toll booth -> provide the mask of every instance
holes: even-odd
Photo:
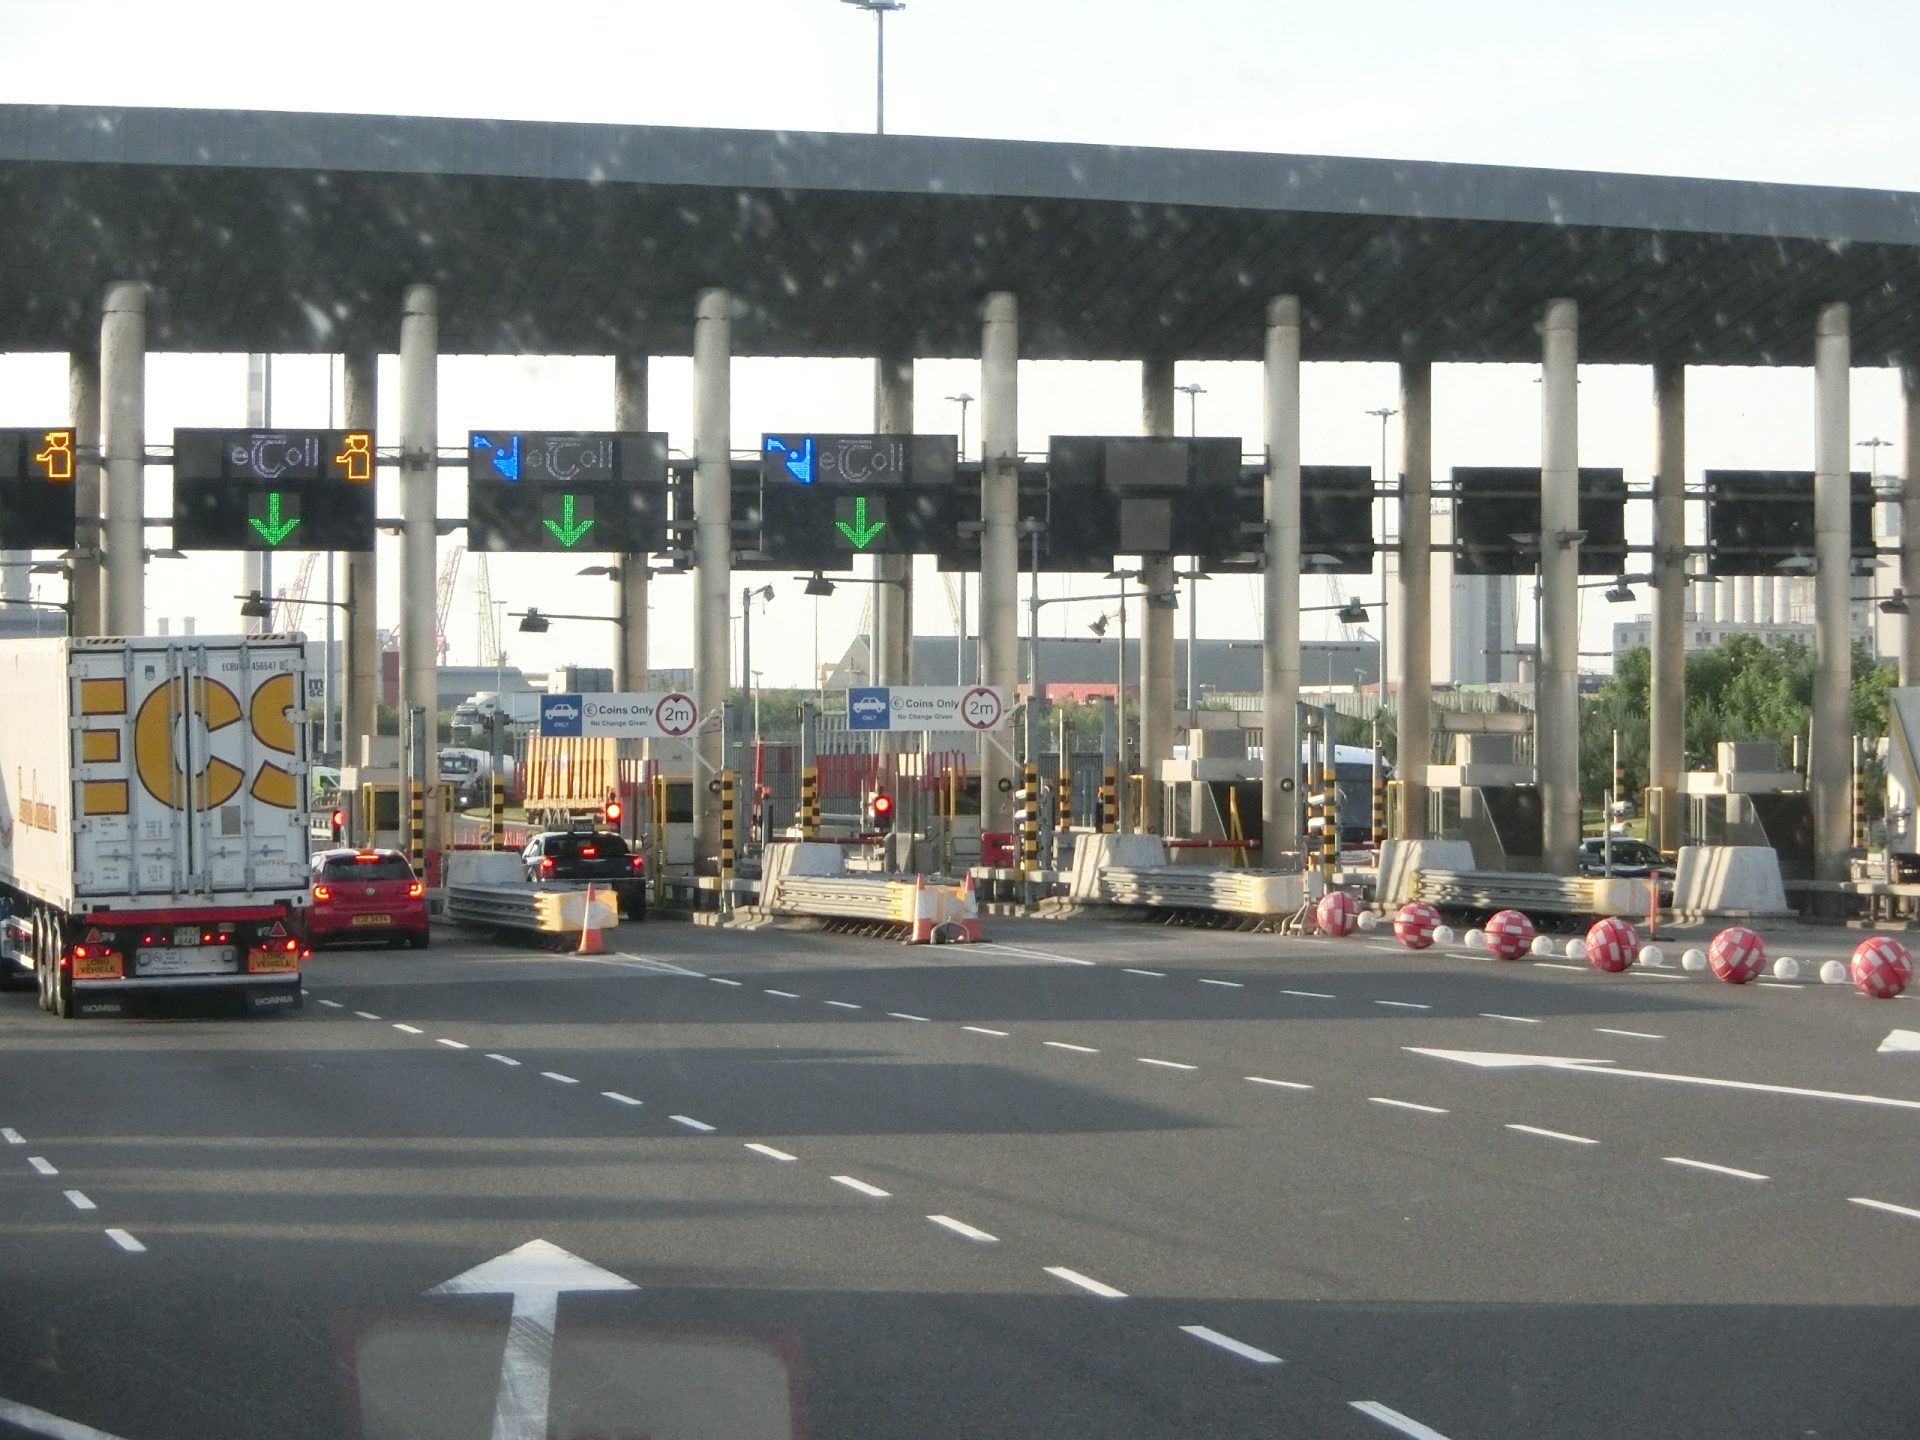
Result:
[[[1542,865],[1544,815],[1531,762],[1522,744],[1525,737],[1508,728],[1452,733],[1453,762],[1428,767],[1428,835],[1435,839],[1466,842],[1472,846],[1476,869],[1538,871]],[[1482,716],[1526,722],[1527,716]]]
[[[644,838],[650,865],[656,874],[664,870],[691,870],[695,854],[693,820],[693,778],[688,774],[667,775],[656,770],[647,777],[644,787],[647,799]]]
[[[1811,801],[1800,772],[1783,762],[1779,746],[1772,742],[1720,742],[1714,770],[1687,772],[1682,778],[1686,843],[1721,846],[1768,846],[1778,853],[1782,881],[1811,880],[1814,867],[1814,827]]]

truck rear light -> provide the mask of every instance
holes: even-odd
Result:
[[[331,887],[325,884],[315,884],[312,888],[312,898],[317,903],[329,903],[333,897]]]
[[[407,889],[407,898],[422,898],[424,894],[424,883],[416,880],[409,883]]]

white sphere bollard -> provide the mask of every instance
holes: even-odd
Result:
[[[1556,945],[1549,935],[1536,935],[1531,946],[1531,953],[1536,956],[1550,956],[1556,953]]]
[[[1433,943],[1437,945],[1451,945],[1457,943],[1458,938],[1454,930],[1450,927],[1442,925],[1435,927],[1432,935]]]
[[[1363,909],[1356,918],[1356,926],[1360,931],[1367,932],[1375,930],[1379,924],[1379,916],[1373,911],[1369,909]]]
[[[1641,947],[1638,956],[1638,963],[1643,966],[1658,967],[1665,965],[1665,954],[1662,947],[1654,943],[1649,943]]]
[[[1822,983],[1830,985],[1847,985],[1850,979],[1846,963],[1839,960],[1829,960],[1820,966],[1819,977]]]
[[[1477,927],[1466,930],[1463,937],[1463,942],[1466,948],[1484,950],[1486,946],[1486,936],[1482,929]]]
[[[1798,960],[1789,956],[1782,956],[1777,958],[1772,968],[1774,977],[1782,981],[1794,981],[1800,979],[1802,967]]]
[[[1681,966],[1684,970],[1692,972],[1704,971],[1707,967],[1708,961],[1706,952],[1703,948],[1693,947],[1684,951],[1681,957]]]
[[[1583,960],[1587,958],[1585,942],[1582,938],[1576,937],[1565,942],[1563,953],[1567,959],[1575,961]]]

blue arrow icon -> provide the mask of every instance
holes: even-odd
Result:
[[[765,443],[767,452],[784,456],[783,463],[788,472],[802,485],[812,485],[814,477],[814,443],[812,437],[805,437],[799,450],[792,449],[777,437],[768,436]]]
[[[472,445],[474,449],[488,452],[491,464],[500,475],[510,481],[518,482],[520,470],[520,438],[517,434],[511,437],[508,447],[503,449],[494,446],[488,437],[477,435],[473,436]]]

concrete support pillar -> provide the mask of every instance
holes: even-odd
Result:
[[[1139,768],[1146,777],[1144,803],[1146,832],[1164,834],[1162,763],[1173,755],[1176,609],[1149,601],[1143,605],[1141,661],[1141,736]],[[1169,439],[1175,435],[1175,368],[1172,358],[1154,357],[1142,364],[1142,435]],[[1143,556],[1142,585],[1148,596],[1177,593],[1174,558],[1170,555]]]
[[[1298,713],[1300,678],[1299,614],[1301,514],[1301,307],[1297,296],[1272,298],[1267,307],[1263,368],[1263,406],[1267,473],[1264,490],[1263,717],[1262,815],[1264,864],[1276,866],[1282,853],[1300,849],[1299,779],[1301,758]]]
[[[377,621],[378,592],[376,554],[372,548],[345,555],[345,641],[342,755],[345,764],[359,764],[366,742],[377,734],[377,712],[382,673]],[[377,352],[369,345],[343,354],[343,425],[349,429],[364,430],[377,437]]]
[[[1755,617],[1756,584],[1754,575],[1736,577],[1734,591],[1734,613],[1735,623],[1744,626],[1751,626]]]
[[[708,784],[725,767],[722,707],[727,698],[730,667],[729,601],[731,582],[731,447],[730,442],[731,296],[727,290],[715,288],[701,291],[697,299],[693,345],[693,393],[695,544],[694,687],[701,714],[693,790],[696,868],[718,864],[721,835],[720,799],[709,793]]]
[[[1900,682],[1903,686],[1920,685],[1920,364],[1911,363],[1902,367],[1902,456],[1900,506],[1899,584],[1909,604],[1907,615],[1901,617]]]
[[[76,526],[75,547],[81,552],[72,563],[72,633],[77,636],[102,635],[105,603],[103,585],[105,572],[100,560],[101,526],[102,466],[99,457],[101,430],[101,382],[97,349],[89,348],[69,353],[69,417],[74,429]]]
[[[1575,874],[1580,836],[1578,662],[1578,546],[1562,538],[1578,528],[1577,370],[1578,350],[1578,306],[1572,299],[1549,300],[1543,315],[1542,451],[1540,573],[1542,589],[1541,662],[1536,679],[1537,777],[1543,812],[1543,864],[1547,873]]]
[[[1852,841],[1851,798],[1851,559],[1849,411],[1850,313],[1846,303],[1823,305],[1817,315],[1814,346],[1815,420],[1815,649],[1810,778],[1814,824],[1815,879],[1827,881],[1845,880]]]
[[[1431,749],[1431,511],[1431,440],[1432,426],[1431,365],[1425,362],[1404,362],[1399,369],[1402,448],[1398,575],[1394,612],[1397,646],[1401,659],[1395,778],[1401,783],[1406,821],[1403,838],[1426,838],[1427,775]],[[1498,659],[1492,672],[1499,675],[1504,659]]]
[[[911,683],[912,615],[912,556],[882,554],[873,556],[874,595],[875,685],[903,685]],[[912,355],[895,353],[877,357],[875,367],[875,429],[878,434],[909,435],[913,434],[914,364]]]
[[[1009,292],[989,294],[983,308],[981,397],[982,513],[980,604],[981,681],[1011,699],[1018,685],[1017,587],[1019,575],[1017,416],[1018,298]],[[1014,780],[1012,752],[998,734],[984,737],[982,760],[982,831],[1007,832],[1012,828],[1012,795],[1000,785]]]
[[[110,286],[105,297],[100,345],[101,425],[104,483],[101,499],[105,580],[104,627],[110,635],[144,634],[144,383],[147,289],[141,282],[122,282]]]
[[[647,554],[621,554],[617,559],[616,600],[619,625],[615,664],[615,690],[623,692],[645,692],[648,688],[649,656],[649,575]],[[615,357],[614,430],[641,433],[648,431],[648,357],[644,354],[623,353]]]
[[[1679,786],[1683,762],[1685,691],[1685,620],[1689,607],[1685,570],[1685,367],[1677,362],[1654,366],[1655,425],[1652,626],[1648,784],[1666,792],[1663,833],[1648,838],[1665,850],[1677,847],[1680,830]]]
[[[438,654],[436,630],[438,300],[433,286],[408,286],[403,299],[399,353],[399,434],[401,453],[400,676],[401,735],[406,736],[409,712],[416,707],[425,711],[428,747],[436,748]]]

